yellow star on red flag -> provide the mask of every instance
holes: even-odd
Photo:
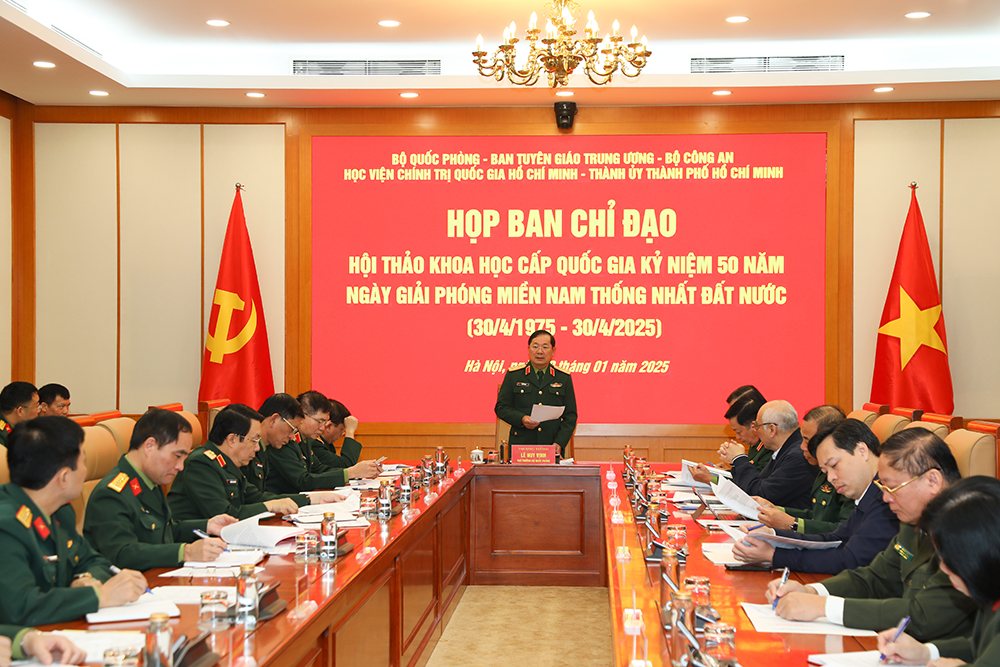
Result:
[[[878,333],[899,338],[900,346],[901,367],[903,370],[922,345],[938,350],[947,355],[944,343],[935,328],[941,316],[942,307],[940,304],[921,310],[901,285],[900,288],[899,317],[880,327]]]

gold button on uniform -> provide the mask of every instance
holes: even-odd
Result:
[[[540,390],[538,391],[539,395],[542,395],[542,391]]]

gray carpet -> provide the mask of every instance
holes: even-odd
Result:
[[[426,667],[583,667],[612,665],[613,657],[608,589],[592,587],[558,587],[468,586]]]

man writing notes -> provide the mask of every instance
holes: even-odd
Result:
[[[570,375],[558,369],[551,363],[556,349],[554,336],[543,329],[531,334],[528,340],[529,363],[524,367],[506,372],[495,407],[496,416],[511,425],[509,444],[559,444],[560,456],[564,456],[567,445],[575,429],[577,421],[576,402]],[[565,407],[564,412],[558,419],[536,422],[531,419],[532,407],[536,404]]]
[[[776,505],[798,508],[808,507],[810,492],[816,471],[806,461],[800,447],[801,439],[796,411],[788,401],[776,400],[763,404],[752,427],[757,433],[762,444],[772,452],[772,459],[759,474],[741,446],[731,442],[723,443],[719,449],[719,456],[732,466],[732,481],[748,494],[760,496]]]
[[[117,465],[96,486],[88,502],[83,532],[97,550],[119,567],[144,570],[156,567],[175,567],[185,561],[214,561],[226,548],[225,542],[217,538],[198,539],[195,530],[217,536],[225,525],[236,522],[236,518],[223,514],[206,519],[174,521],[161,485],[169,485],[182,469],[193,444],[191,424],[176,412],[153,408],[139,418],[132,433],[129,451],[121,457]]]
[[[265,512],[284,514],[296,513],[300,505],[336,502],[344,498],[337,493],[318,493],[311,496],[299,495],[284,496],[260,491],[247,481],[240,469],[251,461],[259,445],[262,416],[245,405],[235,404],[226,407],[217,415],[206,444],[193,450],[186,460],[184,470],[177,475],[168,495],[169,506],[178,520],[203,519],[223,514],[227,514],[243,519]]]
[[[828,480],[842,496],[854,501],[854,510],[846,521],[830,533],[799,535],[791,530],[755,530],[733,546],[734,557],[745,562],[771,562],[774,568],[787,567],[796,571],[835,574],[847,569],[868,565],[892,540],[898,529],[898,521],[882,498],[882,493],[874,483],[878,467],[879,440],[862,421],[848,419],[837,426],[828,428],[814,436],[816,457]],[[838,547],[830,549],[795,549],[777,548],[754,536],[765,532],[819,542],[842,542]]]
[[[11,433],[7,454],[11,482],[0,487],[0,553],[3,557],[3,584],[0,588],[0,623],[22,625],[67,622],[104,607],[117,606],[137,600],[146,588],[146,581],[140,573],[126,569],[113,577],[110,571],[111,563],[95,551],[77,531],[75,511],[69,503],[79,497],[86,477],[86,458],[82,445],[85,433],[77,423],[62,417],[41,417],[17,424]]]
[[[782,586],[778,579],[769,583],[767,595],[769,601],[779,596],[776,611],[779,616],[791,620],[811,621],[824,616],[831,622],[849,627],[881,631],[897,625],[903,617],[910,616],[907,633],[921,641],[969,634],[976,611],[975,604],[952,586],[946,573],[940,570],[931,539],[916,528],[924,509],[932,499],[960,478],[956,462],[948,446],[930,431],[915,428],[904,430],[890,437],[881,447],[876,485],[902,525],[892,543],[867,566],[845,571],[831,578],[806,586],[790,580]]]

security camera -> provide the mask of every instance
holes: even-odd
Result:
[[[562,130],[567,130],[573,128],[574,117],[577,113],[577,104],[574,102],[562,101],[554,103],[554,107],[556,119],[557,127]]]

